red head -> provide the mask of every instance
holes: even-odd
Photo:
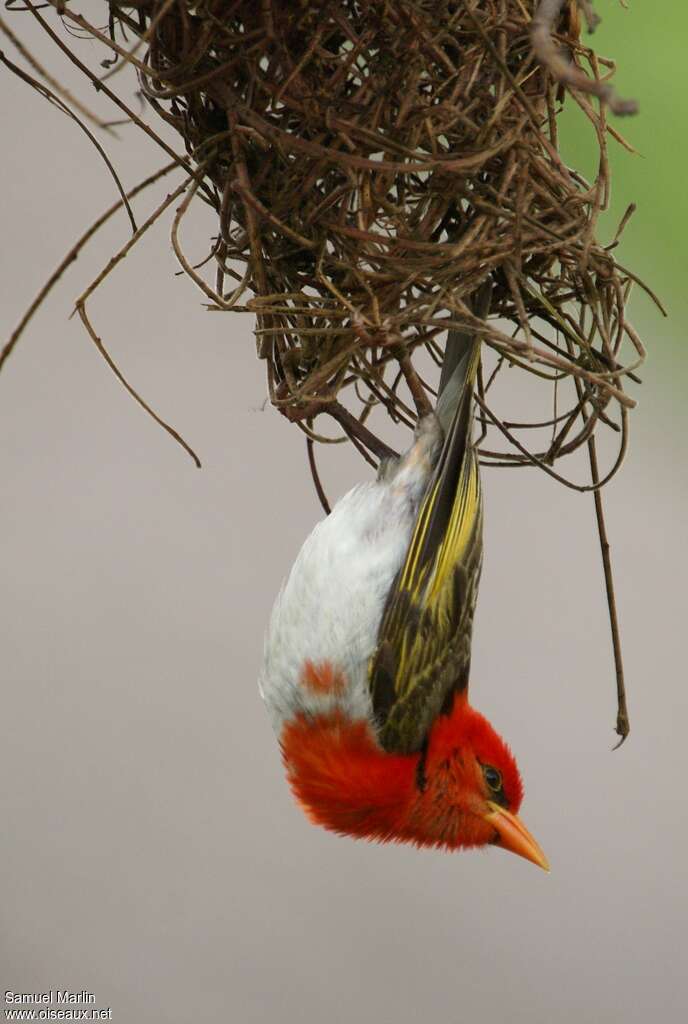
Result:
[[[352,722],[340,712],[314,717],[299,716],[283,727],[282,747],[289,783],[311,820],[339,833],[383,841],[411,842],[417,845],[457,849],[498,844],[546,868],[547,863],[542,851],[516,816],[524,792],[514,756],[486,719],[459,695],[449,715],[439,717],[430,732],[426,749],[422,754],[398,755],[385,753],[378,744],[367,721]]]

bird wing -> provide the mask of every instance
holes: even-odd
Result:
[[[437,464],[420,507],[405,561],[389,592],[378,635],[378,645],[369,667],[369,684],[380,744],[389,752],[410,753],[420,750],[437,715],[450,709],[452,694],[467,687],[470,662],[472,624],[482,561],[482,502],[478,460],[470,441],[472,418],[472,391],[479,355],[479,342],[474,345],[463,374],[462,393]]]

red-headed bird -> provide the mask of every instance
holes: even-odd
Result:
[[[458,332],[449,332],[436,412],[420,421],[413,445],[403,456],[383,465],[376,481],[358,485],[345,495],[308,536],[274,605],[266,637],[260,688],[278,736],[289,784],[310,820],[338,833],[369,839],[457,849],[498,845],[547,868],[546,856],[516,815],[522,801],[522,783],[513,754],[488,721],[469,704],[467,694],[473,617],[482,560],[482,503],[478,459],[471,442],[473,389],[481,341]]]

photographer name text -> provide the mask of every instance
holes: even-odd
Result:
[[[87,1005],[95,1003],[95,994],[86,990],[75,991],[69,990],[52,989],[42,992],[17,992],[5,990],[5,1002],[11,1004],[52,1005],[56,1004]]]

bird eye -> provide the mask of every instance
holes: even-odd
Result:
[[[497,793],[502,790],[502,776],[498,769],[486,764],[483,768],[483,772],[485,780],[488,786],[493,792]]]

